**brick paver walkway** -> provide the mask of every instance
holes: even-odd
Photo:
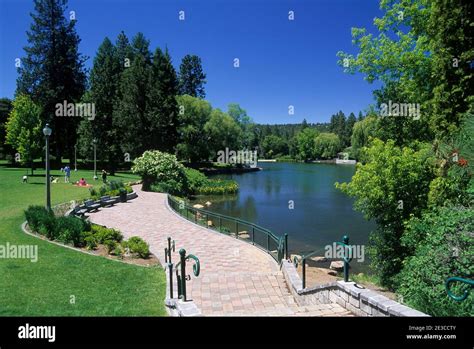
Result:
[[[233,315],[292,315],[337,316],[349,315],[345,309],[336,304],[325,304],[306,306],[298,306],[290,292],[276,262],[268,254],[256,247],[234,238],[196,225],[179,216],[167,206],[165,194],[141,191],[138,185],[133,188],[138,194],[138,198],[90,214],[90,219],[95,223],[119,229],[125,237],[139,236],[149,243],[151,252],[157,256],[164,266],[164,249],[167,245],[167,237],[171,236],[176,242],[176,252],[172,254],[173,263],[179,260],[178,250],[184,247],[187,252],[198,256],[201,262],[201,274],[197,278],[192,275],[191,281],[186,282],[188,298],[192,299],[201,310],[202,314],[206,316]]]

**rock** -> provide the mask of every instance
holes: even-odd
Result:
[[[330,265],[330,269],[337,271],[343,271],[344,264],[343,261],[332,261]]]
[[[327,258],[323,256],[314,256],[309,259],[315,262],[320,263],[328,262],[328,258]]]
[[[209,201],[208,201],[204,204],[207,206],[211,206],[211,202]]]
[[[212,221],[210,220],[208,220],[207,223],[208,227],[210,227],[214,226]]]
[[[200,209],[204,208],[204,206],[200,204],[196,204],[192,206],[195,208]]]
[[[250,236],[247,231],[242,231],[238,232],[238,237],[240,238],[249,239],[250,237]]]
[[[326,269],[326,273],[329,275],[333,276],[337,276],[337,272],[334,270]]]

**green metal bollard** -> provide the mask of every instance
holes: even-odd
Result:
[[[181,292],[183,300],[186,301],[186,253],[185,249],[180,249],[179,253],[180,255],[180,260],[181,274],[180,278],[181,284]]]
[[[172,263],[168,263],[169,273],[170,292],[170,299],[174,298],[173,297],[173,265]]]
[[[349,256],[346,256],[346,252],[347,250],[348,249],[344,248],[344,281],[347,282],[349,281]],[[343,244],[344,244],[347,246],[349,246],[349,237],[346,235],[344,235],[342,239]]]

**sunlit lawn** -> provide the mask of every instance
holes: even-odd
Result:
[[[25,169],[14,169],[0,166],[0,245],[17,244],[38,244],[38,261],[34,263],[23,259],[0,259],[0,315],[64,316],[109,316],[143,316],[165,315],[164,303],[166,279],[162,268],[147,268],[124,264],[101,257],[92,256],[57,246],[22,233],[20,226],[24,219],[23,211],[28,205],[35,204],[43,205],[45,201],[45,183],[43,170],[37,170],[34,177],[30,177],[27,184],[21,183],[22,176],[26,173]],[[52,171],[52,175],[60,177],[60,183],[51,185],[52,204],[81,199],[88,197],[89,193],[88,189],[66,184],[60,171]],[[93,171],[71,171],[71,183],[83,177],[93,185]],[[119,179],[125,181],[138,179],[133,174],[119,173],[110,179]],[[75,304],[71,304],[70,300],[75,298]]]

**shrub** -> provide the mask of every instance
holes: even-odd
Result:
[[[137,236],[134,236],[124,243],[125,246],[128,247],[131,253],[135,253],[141,258],[148,258],[150,254],[149,247],[149,246],[144,240]]]
[[[112,241],[121,242],[123,238],[123,236],[120,231],[114,229],[108,228],[98,225],[93,225],[92,228],[92,232],[96,239],[97,243],[104,244],[106,243],[104,242],[110,240]]]
[[[166,187],[182,192],[187,192],[187,184],[184,166],[178,162],[176,156],[155,150],[153,151],[145,151],[142,156],[134,160],[132,171],[137,174],[141,175],[143,182],[143,190],[149,191],[152,184],[160,184]]]
[[[197,170],[190,168],[185,168],[185,172],[187,179],[188,185],[188,189],[190,194],[196,194],[199,190],[200,188],[206,184],[208,180],[206,176],[204,174]]]
[[[108,253],[110,254],[116,249],[118,244],[115,240],[109,239],[104,241],[103,240],[103,244],[106,248]]]
[[[474,271],[472,264],[474,257],[474,238],[472,234],[474,230],[474,210],[470,208],[441,208],[426,213],[420,218],[414,218],[407,225],[407,229],[402,238],[402,243],[409,251],[414,251],[414,255],[404,262],[404,267],[398,277],[400,284],[398,291],[404,298],[404,302],[417,309],[434,316],[473,316],[473,311],[472,305],[474,301],[472,291],[468,298],[462,302],[456,302],[447,295],[444,284],[447,278],[455,276],[471,279]],[[465,286],[454,284],[451,291],[457,295],[462,294]]]
[[[204,195],[214,195],[233,194],[237,192],[239,187],[237,183],[233,180],[212,179],[208,179],[205,184],[198,189],[198,193]]]
[[[56,224],[56,235],[58,240],[64,243],[72,243],[74,246],[79,247],[84,245],[84,237],[83,233],[85,226],[82,219],[72,216],[62,216],[57,219]]]
[[[84,243],[87,249],[92,250],[94,250],[97,246],[97,240],[94,234],[90,231],[85,231],[87,232],[83,232],[83,237]]]
[[[57,234],[56,233],[56,219],[52,211],[48,211],[45,207],[41,206],[29,206],[25,212],[25,216],[31,230],[45,236],[50,239],[55,239]]]

